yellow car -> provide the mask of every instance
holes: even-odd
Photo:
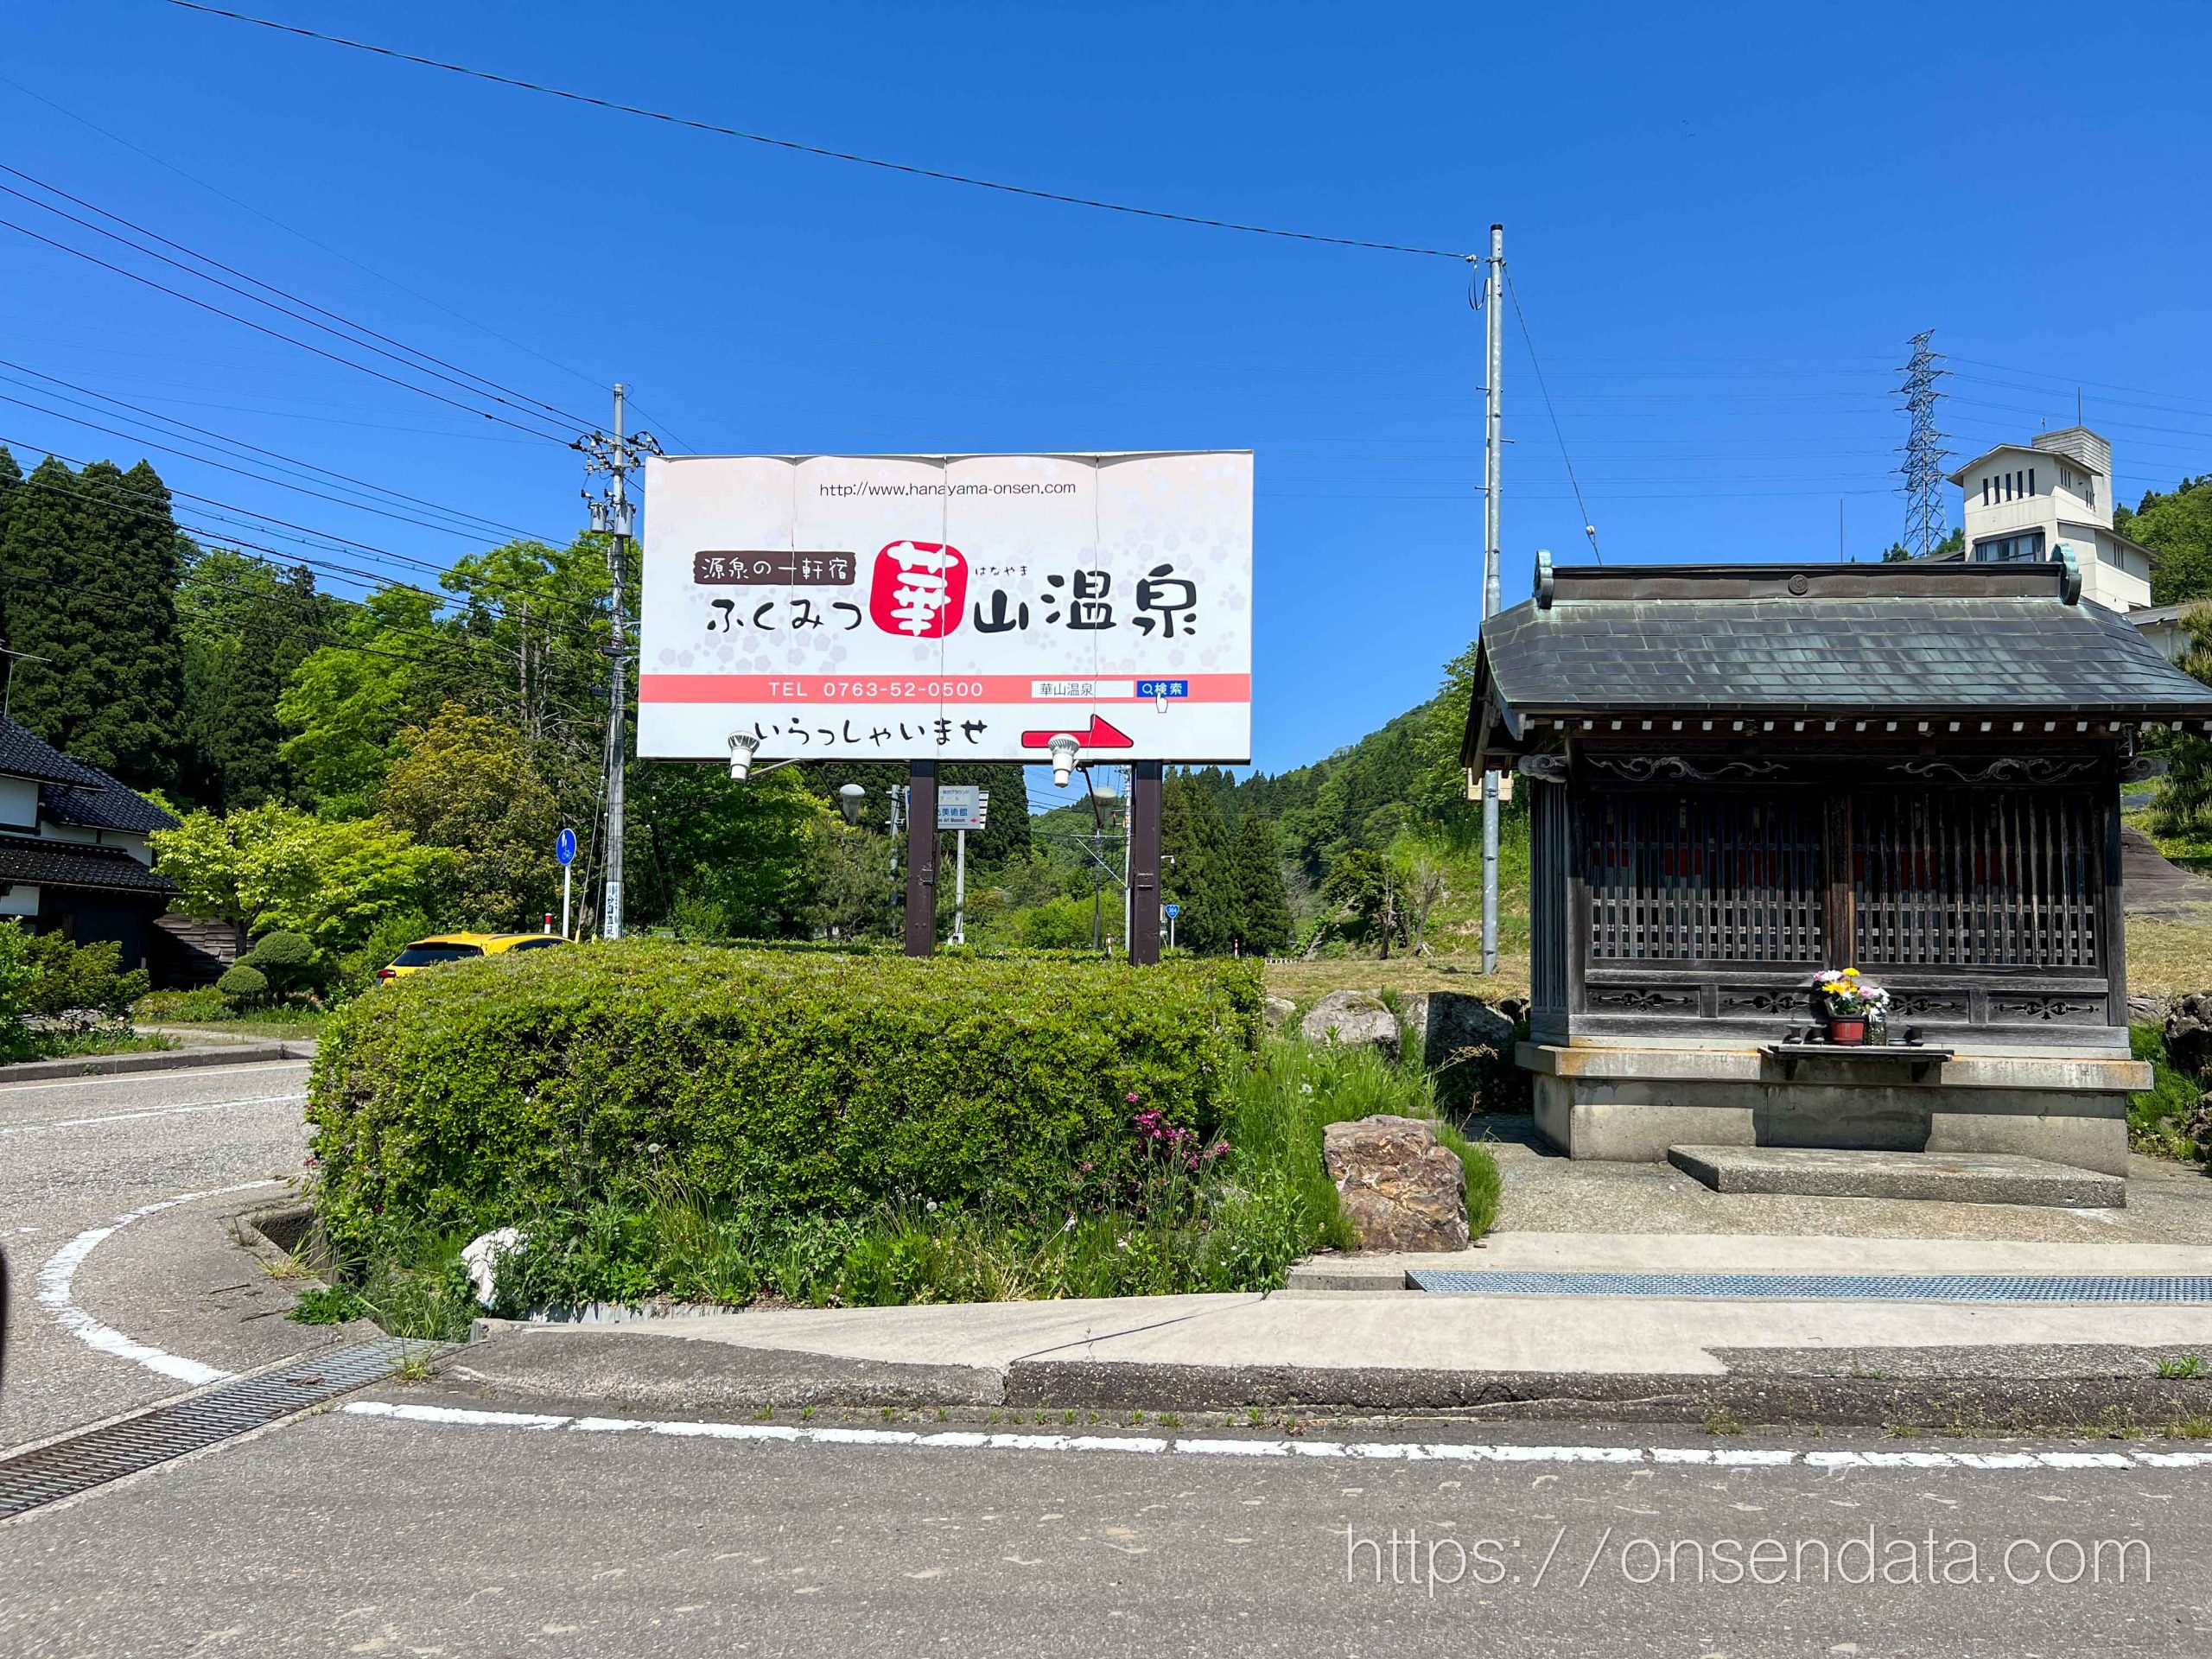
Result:
[[[564,944],[569,942],[559,935],[541,933],[491,933],[457,931],[418,940],[405,946],[390,964],[378,970],[377,980],[381,982],[447,962]]]

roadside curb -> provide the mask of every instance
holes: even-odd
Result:
[[[312,1058],[313,1044],[276,1042],[251,1042],[222,1046],[15,1063],[0,1066],[0,1084],[98,1076],[123,1075],[225,1065]]]
[[[979,1406],[1120,1412],[1264,1412],[1272,1416],[1435,1416],[1490,1421],[1676,1424],[1803,1425],[1976,1434],[2023,1433],[2065,1427],[2121,1431],[2212,1423],[2212,1377],[2165,1378],[2155,1375],[2156,1350],[1988,1348],[1967,1356],[1954,1349],[1918,1376],[1834,1368],[1834,1355],[1783,1350],[1731,1352],[1732,1370],[1719,1374],[1557,1372],[1024,1359],[998,1364],[922,1363],[782,1348],[683,1340],[641,1343],[613,1329],[533,1337],[538,1327],[483,1319],[447,1369],[448,1381],[492,1405],[516,1400],[576,1411]]]
[[[1917,1427],[1981,1433],[2017,1433],[2057,1424],[2161,1425],[2212,1416],[2212,1380],[2166,1380],[2152,1375],[1955,1376],[1904,1378],[1737,1374],[1717,1376],[1315,1369],[1290,1366],[1211,1366],[1040,1360],[1015,1362],[1006,1369],[1005,1399],[1009,1405],[1156,1410],[1261,1409],[1358,1414],[1431,1413],[1515,1420],[1596,1422],[1700,1422],[1726,1416],[1745,1424],[1811,1423],[1840,1427]]]

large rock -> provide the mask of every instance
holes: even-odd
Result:
[[[1281,1027],[1296,1014],[1296,1004],[1290,1000],[1269,994],[1264,1000],[1263,1016],[1265,1024],[1271,1029]]]
[[[2175,998],[2164,1020],[2164,1036],[2171,1063],[2193,1075],[2202,1075],[2212,1063],[2212,993],[2192,993]]]
[[[1325,1163],[1365,1250],[1449,1251],[1466,1249],[1470,1237],[1465,1211],[1465,1174],[1458,1156],[1438,1143],[1430,1125],[1415,1119],[1385,1115],[1329,1125],[1324,1135]]]
[[[1376,992],[1346,990],[1327,993],[1305,1016],[1300,1028],[1306,1039],[1316,1044],[1332,1040],[1348,1046],[1371,1046],[1395,1059],[1400,1052],[1401,1033],[1398,1021]]]
[[[1472,1049],[1510,1054],[1516,1039],[1515,1020],[1479,997],[1459,992],[1440,991],[1408,995],[1401,1000],[1403,1036],[1409,1052],[1417,1053],[1431,1069],[1440,1069]]]
[[[1406,996],[1401,1002],[1403,1046],[1408,1056],[1417,1056],[1435,1076],[1439,1102],[1455,1111],[1471,1109],[1500,1092],[1496,1077],[1511,1070],[1516,1033],[1514,1015],[1503,1007],[1494,1007],[1480,997],[1459,992],[1440,991]]]

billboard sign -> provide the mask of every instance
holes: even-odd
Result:
[[[1075,735],[1087,758],[1246,763],[1249,758],[1253,457],[1248,450],[1093,455],[672,457],[648,461],[639,691],[640,759],[726,760],[734,733],[753,738],[758,759],[1044,761],[1055,735]]]

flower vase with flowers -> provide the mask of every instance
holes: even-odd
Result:
[[[1814,982],[1814,993],[1828,1025],[1829,1041],[1841,1045],[1866,1042],[1870,1022],[1885,1028],[1891,999],[1886,989],[1862,977],[1856,969],[1823,971]]]

